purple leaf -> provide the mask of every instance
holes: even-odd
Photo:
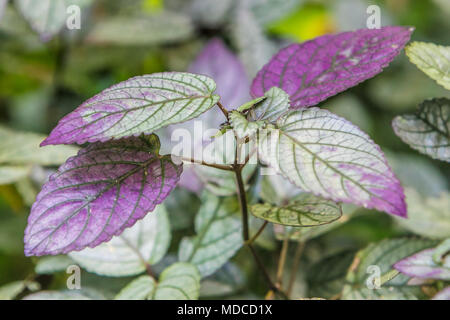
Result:
[[[394,265],[394,268],[402,273],[407,275],[411,277],[423,279],[431,279],[450,280],[450,256],[445,256],[440,266],[433,261],[433,254],[436,249],[427,249],[401,260]]]
[[[266,91],[275,86],[281,88],[290,95],[292,108],[300,108],[315,105],[329,97],[356,85],[361,82],[374,76],[379,73],[397,56],[408,41],[414,28],[391,26],[379,29],[363,29],[352,32],[346,32],[334,35],[325,35],[300,44],[293,44],[281,50],[259,72],[252,83],[251,92],[254,97],[262,96]]]
[[[178,182],[183,166],[178,166],[171,162],[170,157],[156,155],[147,140],[133,137],[125,139],[93,144],[83,149],[59,168],[44,185],[32,207],[25,233],[25,252],[26,256],[66,253],[88,247],[94,247],[109,240],[115,235],[119,235],[124,229],[132,226],[135,222],[143,217],[165,199]]]
[[[250,83],[243,66],[236,56],[231,52],[219,38],[214,38],[209,42],[189,67],[189,72],[200,74],[213,78],[217,85],[217,94],[220,95],[222,103],[229,109],[238,107],[250,98],[249,93]]]
[[[104,90],[81,105],[74,111],[63,118],[47,139],[42,142],[41,146],[52,144],[67,144],[104,141],[138,135],[142,133],[149,134],[160,128],[172,124],[186,121],[198,116],[216,104],[220,96],[213,94],[216,87],[215,82],[208,77],[186,73],[168,72],[135,77],[122,82]]]

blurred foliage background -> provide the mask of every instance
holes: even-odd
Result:
[[[110,85],[137,75],[163,71],[185,71],[206,43],[213,37],[220,37],[240,59],[250,80],[278,49],[292,42],[301,42],[323,34],[365,28],[368,4],[380,5],[382,25],[410,25],[416,28],[413,40],[427,41],[450,46],[450,2],[446,0],[318,0],[314,1],[290,0],[97,0],[67,1],[81,6],[81,30],[67,30],[64,22],[49,20],[54,25],[47,25],[36,17],[47,1],[42,1],[41,8],[26,11],[15,1],[0,1],[0,285],[24,279],[35,280],[35,284],[44,289],[64,288],[67,274],[63,271],[50,274],[34,270],[39,258],[25,258],[23,252],[23,233],[31,204],[47,175],[76,150],[72,147],[38,150],[38,144],[62,116],[73,110],[82,102]],[[298,297],[316,295],[327,296],[328,284],[341,279],[352,260],[354,253],[372,242],[392,237],[414,234],[434,237],[434,228],[424,220],[427,216],[449,236],[449,222],[433,221],[434,211],[448,210],[448,193],[444,193],[441,204],[432,208],[418,197],[436,197],[448,190],[450,170],[444,162],[435,161],[414,151],[396,137],[390,124],[395,115],[414,110],[424,99],[434,97],[450,97],[449,93],[420,71],[402,53],[382,74],[326,101],[321,105],[357,124],[373,138],[388,155],[389,161],[405,186],[411,188],[408,203],[415,220],[413,229],[406,223],[376,211],[360,210],[331,230],[305,236],[302,241],[307,242],[299,267],[295,288]],[[266,287],[245,250],[241,250],[220,272],[203,282],[201,297],[262,298]],[[175,253],[181,237],[193,234],[193,218],[199,206],[198,195],[180,188],[170,196],[169,214],[171,218],[173,235],[170,252]],[[258,242],[258,248],[266,264],[275,272],[281,242],[276,239],[273,229],[268,228]],[[111,296],[130,279],[124,278],[105,278],[83,271],[82,285],[100,288],[105,296]],[[320,279],[315,264],[324,259],[332,259],[334,254],[340,255],[333,273],[324,271],[332,279]],[[22,295],[36,288],[30,286],[21,290]],[[288,262],[294,255],[295,246],[291,246]],[[316,270],[312,275],[306,270]]]

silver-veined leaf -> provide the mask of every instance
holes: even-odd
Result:
[[[330,223],[340,218],[342,214],[342,209],[340,205],[328,200],[309,194],[301,194],[284,205],[280,206],[275,206],[269,203],[259,204],[255,204],[251,206],[251,213],[257,217],[276,224],[298,227],[308,227],[317,226]]]
[[[193,168],[199,177],[205,184],[206,189],[219,196],[229,196],[236,193],[236,187],[235,174],[232,172],[200,165]],[[212,142],[203,148],[203,160],[208,163],[226,165],[234,164],[236,153],[236,139],[233,130],[227,130],[224,134],[218,137],[214,138]],[[256,152],[253,152],[254,156],[250,157],[248,164],[242,169],[242,175],[246,188],[249,180],[252,176],[257,168],[256,163]],[[251,141],[240,148],[238,155],[238,163],[243,163],[245,158],[249,155],[249,153],[256,150],[255,142]]]
[[[34,30],[38,33],[43,41],[48,41],[64,27],[69,16],[67,10],[71,5],[75,5],[84,7],[90,4],[91,0],[35,0],[15,0],[16,5],[21,13],[29,23]]]
[[[0,165],[0,185],[13,183],[18,181],[29,175],[31,171],[31,167],[30,166],[22,165]]]
[[[155,280],[151,277],[147,275],[143,275],[135,279],[124,287],[115,297],[116,300],[145,300],[150,299],[152,295],[155,290],[156,286]]]
[[[58,144],[67,144],[103,141],[138,135],[142,133],[149,134],[160,128],[173,124],[186,121],[196,117],[214,106],[219,99],[218,95],[213,94],[217,84],[211,79],[205,76],[186,73],[166,72],[134,77],[108,88],[85,102],[72,112],[60,120],[49,136],[41,145]]]
[[[396,134],[406,143],[414,149],[435,159],[450,162],[450,100],[445,98],[425,100],[420,106],[416,114],[412,114],[397,116],[393,121],[393,127]]]
[[[346,120],[337,116],[326,110],[315,108],[311,108],[289,113],[278,120],[275,128],[268,128],[265,133],[260,130],[258,151],[259,159],[303,190],[335,201],[351,203],[369,208],[373,208],[392,214],[405,217],[406,211],[403,190],[398,180],[387,163],[384,156],[379,147],[361,130]]]
[[[243,242],[242,237],[242,228],[241,221],[236,214],[239,210],[239,205],[234,197],[227,198],[217,197],[205,191],[202,196],[202,205],[196,217],[195,222],[196,236],[189,238],[184,238],[180,245],[178,253],[180,261],[186,261],[196,265],[203,277],[209,276],[227,262],[241,247]]]
[[[17,131],[0,126],[0,163],[7,163],[16,165],[21,164],[26,165],[30,164],[45,165],[58,165],[64,162],[71,156],[75,155],[78,151],[78,147],[68,146],[51,146],[44,148],[39,148],[39,144],[45,139],[44,135],[27,132]]]
[[[189,17],[183,15],[175,12],[166,11],[162,11],[148,15],[142,14],[134,16],[117,16],[100,20],[93,28],[86,38],[88,42],[96,44],[106,44],[130,46],[143,45],[153,45],[176,42],[187,38],[191,36],[193,32],[193,27]]]
[[[405,48],[406,53],[410,60],[414,64],[427,75],[445,88],[450,90],[450,46],[442,46],[431,43],[419,42],[413,42]]]
[[[252,108],[249,111],[249,119],[253,121],[264,120],[270,122],[274,122],[283,114],[289,109],[290,105],[290,99],[288,94],[281,89],[276,87],[274,87],[266,91],[264,95],[265,99],[258,103]]]
[[[36,265],[35,270],[36,274],[52,274],[57,272],[66,271],[68,266],[75,264],[77,263],[67,255],[59,255],[57,256],[50,256],[41,258]]]
[[[115,298],[118,300],[193,300],[198,299],[200,287],[200,275],[196,267],[192,264],[179,262],[172,265],[165,269],[161,274],[157,284],[155,280],[149,276],[142,276],[134,280],[122,289]]]
[[[448,255],[443,257],[442,261],[438,265],[433,259],[434,249],[426,249],[406,258],[399,261],[394,265],[394,268],[402,273],[414,278],[427,279],[450,280],[450,256]]]
[[[366,248],[358,252],[346,276],[346,284],[343,289],[342,295],[342,299],[347,300],[355,300],[364,299],[379,300],[384,299],[388,300],[392,299],[399,300],[410,299],[414,300],[419,298],[423,295],[419,286],[408,286],[409,277],[400,274],[389,280],[384,283],[377,283],[381,286],[377,289],[369,289],[376,287],[378,278],[374,277],[374,272],[380,272],[381,279],[382,277],[393,271],[393,266],[396,262],[421,250],[431,247],[437,243],[431,240],[408,238],[402,238],[400,239],[387,239],[375,244],[371,244]]]
[[[166,253],[170,243],[171,235],[169,222],[166,210],[164,205],[159,205],[154,212],[148,214],[143,220],[139,221],[132,227],[126,230],[119,236],[113,238],[108,242],[100,245],[94,248],[87,248],[79,252],[74,252],[70,253],[70,257],[74,259],[79,265],[87,270],[101,275],[112,276],[127,276],[142,273],[146,268],[146,264],[152,265],[160,261]]]
[[[79,290],[67,290],[55,291],[51,290],[47,291],[42,291],[31,294],[24,297],[23,300],[103,300],[106,298],[102,294],[95,290],[91,289],[83,289]]]

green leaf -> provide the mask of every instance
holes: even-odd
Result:
[[[115,300],[146,300],[151,298],[156,288],[156,284],[153,278],[147,275],[144,275],[137,278],[128,284],[116,295]]]
[[[22,179],[27,176],[31,172],[31,168],[30,166],[22,165],[0,165],[0,185],[13,183],[18,181]]]
[[[450,162],[450,100],[445,98],[425,100],[419,107],[419,110],[414,114],[398,116],[393,120],[393,127],[396,134],[399,137],[412,148],[435,159]]]
[[[237,292],[245,286],[245,276],[241,269],[236,265],[230,262],[228,262],[214,274],[204,279],[201,283],[200,296],[203,298],[217,298],[227,296]]]
[[[162,11],[157,13],[145,15],[144,14],[133,16],[119,16],[103,19],[95,25],[92,31],[87,35],[87,42],[98,44],[108,44],[128,46],[133,45],[156,45],[160,44],[171,43],[189,38],[193,32],[193,27],[189,18],[176,12]]]
[[[298,227],[308,227],[317,226],[330,223],[340,218],[342,214],[342,209],[339,204],[310,194],[301,194],[284,205],[280,206],[274,206],[268,203],[260,204],[255,204],[251,206],[251,213],[258,218],[277,224]]]
[[[310,240],[320,236],[342,225],[348,221],[352,217],[355,212],[356,207],[344,204],[343,207],[343,215],[337,220],[332,223],[311,227],[306,228],[300,227],[283,226],[279,225],[274,225],[274,229],[275,235],[278,240],[282,240],[287,237],[291,240],[299,241],[301,242]]]
[[[274,122],[278,120],[280,116],[287,112],[290,106],[290,100],[289,96],[286,92],[281,89],[277,87],[273,87],[263,94],[266,98],[261,102],[257,104],[252,108],[248,112],[250,120],[254,121],[263,120],[270,122]]]
[[[248,102],[247,102],[236,109],[237,111],[242,112],[246,111],[251,108],[258,103],[267,98],[263,96],[264,97],[259,97],[252,100]]]
[[[331,298],[341,292],[345,282],[347,271],[353,260],[355,253],[354,251],[344,251],[333,255],[326,257],[311,265],[306,273],[306,277],[309,292],[308,296],[315,297],[320,297],[328,299]]]
[[[338,202],[352,203],[367,208],[372,208],[392,214],[406,217],[406,207],[402,187],[388,165],[380,148],[363,132],[357,127],[346,120],[337,116],[326,110],[315,108],[304,108],[299,111],[294,111],[286,114],[277,121],[276,126],[259,132],[258,151],[259,160],[273,169],[304,191]]]
[[[4,285],[0,287],[0,300],[11,300],[15,298],[26,289],[28,288],[29,290],[34,291],[38,289],[40,285],[36,282],[28,281],[23,280],[25,281],[15,281]]]
[[[236,194],[236,185],[235,174],[232,172],[204,166],[195,166],[194,169],[200,178],[205,184],[206,189],[219,196],[228,196]],[[222,135],[214,139],[211,143],[207,145],[203,151],[203,158],[204,162],[225,165],[230,165],[234,163],[236,152],[236,139],[232,130],[228,130]],[[257,168],[256,163],[256,152],[249,162],[244,168],[242,172],[244,182],[246,189],[248,186],[248,182]],[[254,143],[250,142],[242,146],[239,152],[239,163],[242,163],[250,151],[254,150]]]
[[[414,42],[406,47],[405,51],[410,60],[414,64],[427,75],[445,88],[450,90],[450,46],[442,46],[431,43],[419,42]]]
[[[52,274],[57,272],[66,271],[67,267],[71,265],[75,264],[75,261],[68,256],[64,255],[59,255],[57,256],[50,256],[44,257],[39,259],[38,263],[36,264],[35,271],[38,274]]]
[[[196,236],[189,238],[184,238],[180,244],[178,254],[180,261],[186,261],[195,265],[199,270],[203,278],[212,274],[227,262],[241,247],[243,242],[242,237],[242,228],[241,221],[236,214],[240,209],[235,197],[229,198],[217,197],[205,191],[201,196],[202,204],[195,220],[195,224]]]
[[[193,300],[198,299],[200,287],[200,275],[198,270],[193,264],[180,262],[170,266],[162,272],[159,278],[158,286],[152,298],[155,300]]]
[[[393,270],[393,264],[400,260],[424,249],[431,247],[437,243],[431,240],[408,238],[403,238],[399,239],[387,239],[375,244],[371,244],[366,248],[358,252],[346,276],[346,284],[343,289],[342,295],[342,299],[346,300],[365,299],[377,300],[382,299],[418,299],[422,295],[420,287],[408,285],[409,277],[403,275],[399,275],[381,285],[379,289],[369,289],[368,282],[373,284],[376,274],[372,271],[379,267],[380,276],[387,274]]]
[[[242,139],[248,136],[251,137],[261,128],[265,127],[268,122],[274,122],[289,109],[290,105],[289,100],[289,95],[279,88],[273,87],[265,93],[264,97],[259,98],[247,103],[246,105],[241,106],[238,110],[243,109],[248,110],[247,117],[237,111],[232,111],[230,114],[230,122],[238,138]]]
[[[143,219],[139,221],[132,227],[127,229],[119,236],[114,237],[108,242],[100,245],[94,248],[87,248],[81,251],[69,253],[69,256],[88,271],[107,276],[126,276],[139,274],[145,270],[147,264],[155,264],[163,258],[169,246],[171,237],[169,221],[167,215],[166,208],[162,205],[158,205],[154,212],[150,213]]]
[[[254,122],[252,121],[248,121],[244,115],[236,111],[232,111],[229,115],[230,123],[236,135],[240,139],[244,139],[246,136],[251,137],[255,135],[259,129],[263,127],[266,124],[262,121],[258,121]]]
[[[104,296],[95,290],[91,289],[83,289],[79,290],[73,290],[51,291],[42,291],[28,295],[22,299],[24,300],[104,300],[105,298]]]
[[[79,1],[67,0],[16,0],[15,2],[19,10],[34,30],[40,34],[42,40],[46,41],[50,40],[53,36],[61,30],[65,24],[68,17],[66,10],[70,5],[74,4],[78,6],[87,6],[92,1],[86,0]]]
[[[449,252],[450,254],[450,238],[449,238],[440,243],[435,249],[433,255],[433,261],[437,264],[441,264],[443,260],[447,255]]]
[[[21,164],[26,165],[30,164],[45,165],[58,165],[66,161],[70,157],[76,154],[78,150],[78,148],[71,146],[49,146],[45,148],[40,148],[39,144],[45,139],[44,135],[26,132],[16,131],[0,126],[0,163],[17,165]]]
[[[405,188],[406,199],[408,207],[408,219],[397,219],[397,222],[403,227],[419,235],[430,238],[439,239],[450,237],[450,194],[447,192],[443,192],[437,197],[427,197],[411,188]]]

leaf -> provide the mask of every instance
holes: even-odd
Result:
[[[170,266],[162,272],[159,278],[159,283],[156,291],[153,296],[153,300],[193,300],[198,299],[200,287],[200,275],[198,270],[193,264],[180,262]]]
[[[421,297],[422,293],[419,287],[407,285],[409,278],[404,275],[399,275],[383,284],[379,289],[369,289],[367,285],[367,281],[373,281],[376,275],[372,270],[378,266],[381,276],[387,274],[392,271],[393,264],[402,259],[421,250],[432,247],[437,242],[430,240],[407,238],[401,238],[399,239],[387,239],[380,242],[371,244],[366,248],[358,252],[350,269],[347,274],[346,281],[342,295],[342,300],[377,299],[394,299],[398,300],[411,299],[415,300]]]
[[[164,11],[152,14],[141,14],[133,16],[116,16],[103,19],[95,25],[91,32],[86,36],[89,43],[105,45],[105,44],[126,46],[149,45],[154,45],[172,43],[188,38],[192,35],[194,30],[191,22],[189,18],[176,12]]]
[[[239,1],[231,19],[231,34],[233,42],[238,51],[238,55],[245,67],[249,77],[254,77],[258,71],[270,58],[275,51],[275,46],[266,36],[254,13],[251,9],[247,7],[245,1]],[[264,90],[258,97],[263,95]]]
[[[236,214],[239,210],[239,206],[235,198],[219,198],[205,191],[201,196],[202,204],[195,220],[195,224],[196,236],[188,238],[183,238],[179,246],[178,255],[180,261],[186,261],[195,265],[203,278],[212,274],[227,262],[241,247],[243,243],[242,236],[242,227],[240,219]]]
[[[244,288],[245,284],[246,278],[244,274],[240,268],[234,263],[228,262],[220,268],[217,272],[210,276],[204,279],[201,283],[200,296],[203,298],[215,298],[227,296],[236,292]]]
[[[450,237],[439,244],[434,250],[432,257],[433,261],[438,264],[442,264],[442,263],[446,257],[450,252]]]
[[[90,289],[83,289],[79,290],[67,290],[55,291],[51,290],[47,291],[42,291],[28,295],[22,299],[25,300],[103,300],[106,298],[98,292],[94,290]]]
[[[235,0],[211,0],[207,1],[199,0],[192,0],[189,6],[189,11],[194,20],[198,23],[206,26],[210,28],[219,28],[226,20],[230,11],[231,11]]]
[[[372,208],[406,218],[406,206],[404,200],[403,190],[398,180],[392,172],[379,147],[363,132],[346,120],[335,115],[326,110],[315,108],[310,108],[289,113],[277,122],[277,128],[269,129],[263,135],[260,131],[258,151],[259,159],[306,192],[310,192],[316,195],[339,202],[353,203],[368,208]]]
[[[265,99],[259,103],[249,110],[249,116],[250,120],[255,121],[264,120],[270,122],[275,122],[283,114],[288,110],[290,106],[290,102],[288,94],[281,89],[276,87],[273,87],[263,94],[266,99]]]
[[[294,10],[302,4],[303,0],[250,0],[250,5],[251,9],[259,23],[264,26],[269,25],[273,22],[277,21],[282,18],[292,13],[292,10]]]
[[[251,206],[251,213],[258,218],[277,224],[299,227],[308,227],[317,226],[330,223],[340,218],[342,214],[342,208],[337,204],[331,201],[309,194],[302,194],[293,199],[287,204],[280,206],[274,206],[268,203],[260,204],[255,204]]]
[[[386,152],[387,159],[393,170],[399,179],[404,188],[411,187],[424,196],[438,197],[443,192],[447,190],[448,180],[437,167],[435,162],[432,159],[415,154],[404,154],[397,152],[396,153],[390,152]],[[408,202],[408,197],[406,197],[406,201]]]
[[[441,264],[437,264],[433,261],[433,257],[434,249],[427,249],[406,258],[405,258],[394,264],[394,268],[402,273],[414,278],[427,279],[450,280],[450,256],[445,257]]]
[[[52,274],[57,272],[66,271],[68,266],[75,264],[75,261],[69,257],[64,255],[58,256],[50,256],[39,259],[38,263],[36,264],[35,271],[38,274]]]
[[[200,287],[200,275],[196,267],[188,263],[181,263],[176,263],[165,269],[161,274],[157,284],[154,279],[146,275],[138,278],[134,280],[122,289],[115,298],[117,300],[194,300],[198,299]]]
[[[448,237],[450,237],[450,196],[448,192],[443,192],[437,197],[426,197],[411,188],[406,188],[405,191],[408,208],[408,219],[398,219],[397,222],[403,227],[419,235],[430,238],[441,239]]]
[[[6,184],[10,184],[18,181],[22,179],[28,175],[32,169],[28,166],[18,165],[0,165],[0,185]]]
[[[156,286],[154,279],[147,275],[142,276],[137,278],[128,284],[116,295],[115,300],[146,300],[151,298]]]
[[[341,226],[349,220],[353,216],[355,212],[354,208],[350,209],[344,208],[348,206],[344,204],[343,216],[332,223],[311,227],[306,228],[300,227],[292,227],[288,226],[274,225],[274,231],[275,235],[278,240],[283,240],[287,237],[288,239],[296,241],[303,242],[316,238]]]
[[[450,90],[450,77],[449,73],[450,69],[450,46],[442,46],[431,43],[419,42],[413,42],[404,49],[411,62],[414,63],[417,67],[443,87]]]
[[[158,73],[131,78],[107,89],[85,102],[74,111],[63,118],[49,136],[41,145],[83,143],[87,142],[104,141],[137,135],[142,133],[147,134],[168,125],[185,121],[196,117],[210,108],[218,101],[219,96],[213,94],[216,87],[214,81],[208,77],[186,73]]]
[[[217,93],[221,98],[222,103],[229,109],[237,107],[249,99],[250,82],[242,64],[236,56],[228,49],[220,38],[212,38],[207,44],[189,67],[189,72],[200,74],[211,77],[217,83]]]
[[[251,137],[255,135],[259,129],[263,127],[266,124],[262,121],[248,121],[245,116],[240,113],[236,111],[229,112],[230,123],[236,135],[239,139],[243,139],[246,137]]]
[[[442,290],[435,295],[432,300],[450,300],[450,286],[448,286]]]
[[[107,276],[127,276],[139,274],[146,270],[146,264],[152,265],[158,263],[166,253],[170,244],[171,236],[168,216],[164,205],[160,205],[156,207],[154,212],[149,214],[143,219],[139,221],[132,227],[126,230],[119,236],[114,237],[108,242],[101,244],[94,248],[87,248],[79,252],[74,252],[70,253],[70,257],[74,259],[79,265],[88,271]]]
[[[21,164],[35,164],[47,166],[60,164],[67,160],[67,158],[76,154],[78,150],[78,148],[71,146],[51,146],[44,148],[39,148],[39,145],[46,136],[28,132],[15,131],[2,126],[0,126],[0,163],[7,163],[16,165]]]
[[[73,4],[80,6],[87,6],[91,1],[52,0],[16,0],[15,3],[21,13],[29,23],[34,30],[38,33],[43,41],[47,41],[49,40],[62,29],[65,24],[68,17],[66,11],[69,6]]]
[[[80,151],[77,156],[71,158],[54,173],[44,185],[31,209],[25,234],[25,255],[54,255],[96,246],[111,239],[114,235],[118,235],[143,217],[165,199],[178,181],[183,167],[172,163],[169,156],[159,156],[153,153],[145,138],[141,137],[92,144]]]
[[[392,26],[379,29],[363,29],[352,32],[346,32],[334,35],[326,35],[298,44],[293,44],[283,49],[270,60],[257,75],[252,84],[251,91],[252,96],[257,97],[263,95],[265,91],[275,86],[281,88],[290,95],[292,108],[300,108],[315,105],[329,97],[356,85],[361,82],[374,76],[382,71],[400,52],[409,39],[413,29],[409,28]]]
[[[435,159],[450,162],[450,100],[443,98],[423,101],[417,113],[413,115],[409,115],[397,116],[393,121],[393,127],[396,134],[399,137],[412,148]]]
[[[308,286],[308,296],[321,297],[329,299],[340,293],[345,283],[345,279],[347,271],[353,260],[355,253],[352,251],[344,251],[324,258],[315,263],[310,266],[306,275]]]

